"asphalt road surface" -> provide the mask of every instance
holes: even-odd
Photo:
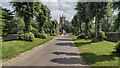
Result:
[[[13,60],[5,64],[4,66],[85,66],[85,65],[80,56],[77,47],[76,48],[72,40],[69,36],[65,35],[61,36],[60,36],[40,46],[37,46],[39,47],[33,49],[29,52],[22,56],[20,56],[20,57]]]

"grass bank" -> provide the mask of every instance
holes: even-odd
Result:
[[[96,42],[92,43],[90,39],[88,40],[81,39],[77,39],[75,36],[71,36],[74,41],[74,42],[76,46],[76,48],[77,46],[80,52],[80,54],[87,64],[91,65],[92,66],[118,66],[118,58],[116,54],[112,52],[116,51],[114,49],[114,45],[115,47],[116,43],[107,41]]]
[[[2,42],[2,59],[10,59],[14,57],[20,53],[24,52],[28,50],[30,50],[35,47],[40,45],[54,38],[54,36],[49,36],[45,39],[35,38],[33,41],[33,42],[24,41],[16,40],[4,42]]]

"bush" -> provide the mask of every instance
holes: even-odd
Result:
[[[95,38],[92,38],[92,42],[98,42],[99,40]]]
[[[91,39],[87,36],[85,36],[84,39]]]
[[[106,37],[104,32],[102,30],[101,32],[100,30],[98,39],[95,38],[95,32],[92,32],[92,35],[91,35],[93,39],[92,41],[95,42],[104,40]]]
[[[99,40],[101,40],[101,41],[105,39],[106,37],[104,32],[102,31],[100,31],[99,34]]]
[[[28,41],[33,41],[34,37],[34,34],[30,32],[28,33],[23,33],[19,35],[19,39],[21,40]]]
[[[46,35],[44,34],[38,33],[34,36],[36,36],[36,38],[40,38],[45,39],[46,37]]]
[[[32,28],[31,32],[35,35],[40,32],[37,31],[37,29],[33,28]]]
[[[52,36],[56,36],[56,34],[49,34]]]
[[[35,28],[32,28],[31,32],[33,33],[36,38],[40,38],[45,39],[47,37],[46,34],[39,33]]]
[[[119,41],[116,46],[115,48],[116,52],[120,54],[120,41]]]
[[[95,38],[95,32],[91,32],[91,38]]]

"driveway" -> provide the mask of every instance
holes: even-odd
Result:
[[[37,46],[39,47],[33,49],[29,52],[24,55],[17,58],[11,61],[10,62],[5,64],[4,66],[86,66],[84,62],[83,62],[81,58],[78,50],[77,47],[76,48],[72,40],[69,36],[65,35],[61,35],[63,36],[60,36],[40,46]]]

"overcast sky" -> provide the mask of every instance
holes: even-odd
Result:
[[[64,15],[66,15],[66,19],[69,21],[71,21],[76,12],[75,11],[74,9],[76,4],[76,1],[74,0],[74,2],[65,1],[61,0],[49,0],[51,1],[47,0],[42,0],[42,3],[46,4],[51,11],[51,13],[52,19],[56,19],[59,23],[59,16],[63,14]],[[8,2],[2,2],[1,6],[2,4],[2,6],[11,10],[12,10],[12,9]],[[73,0],[71,0],[71,1],[72,1]]]

